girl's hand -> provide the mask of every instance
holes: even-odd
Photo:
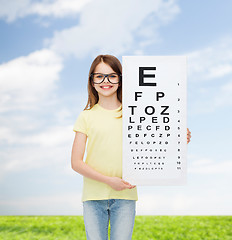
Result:
[[[118,177],[110,177],[109,182],[108,180],[108,185],[114,189],[114,190],[119,191],[126,189],[131,189],[135,187],[136,187],[136,185],[132,185],[129,183]]]
[[[187,127],[187,145],[190,141],[191,135],[191,133]]]

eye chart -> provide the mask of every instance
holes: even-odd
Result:
[[[123,71],[122,84],[123,128],[123,179],[132,184],[139,185],[182,185],[186,183],[187,160],[187,151],[186,96],[186,56],[123,56],[122,61]]]

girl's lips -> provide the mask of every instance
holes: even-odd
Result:
[[[100,86],[101,88],[107,90],[112,88],[112,86],[106,86],[108,85],[104,86]]]

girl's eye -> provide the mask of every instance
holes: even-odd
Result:
[[[118,76],[114,74],[115,75],[110,75],[110,78],[116,78]]]
[[[96,75],[96,78],[103,78],[103,75]]]

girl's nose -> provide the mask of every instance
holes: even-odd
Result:
[[[104,81],[102,82],[106,83],[104,82],[109,82],[108,77],[105,77]]]

